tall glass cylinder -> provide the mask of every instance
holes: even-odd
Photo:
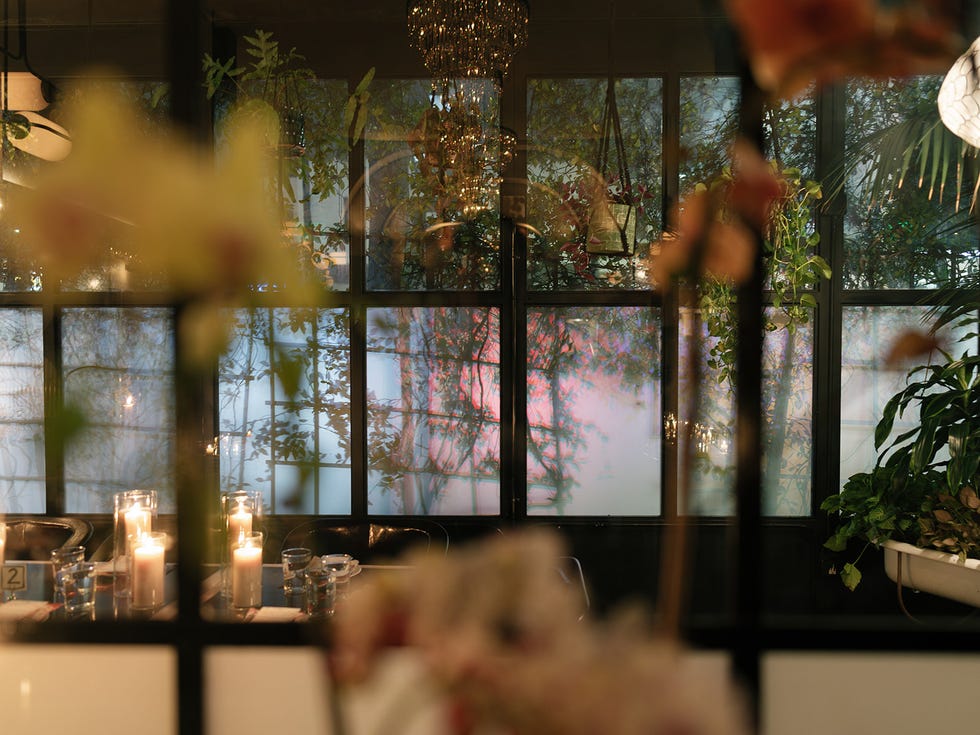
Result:
[[[157,517],[158,499],[156,490],[135,489],[114,494],[114,538],[113,583],[114,595],[121,597],[129,597],[131,593],[131,581],[132,549],[141,536],[153,532]]]
[[[131,552],[131,606],[132,610],[149,611],[157,610],[164,604],[165,557],[167,541],[166,533],[157,531],[141,534],[134,543]]]
[[[230,566],[232,558],[231,550],[252,534],[262,532],[262,495],[260,491],[237,490],[221,493],[221,527],[222,531],[221,552],[222,593],[226,596],[231,595],[231,581]]]
[[[261,532],[241,533],[231,548],[231,586],[231,601],[232,607],[240,609],[257,608],[262,606],[262,556],[263,536]]]

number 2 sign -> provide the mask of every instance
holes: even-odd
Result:
[[[27,569],[25,564],[8,564],[2,567],[2,574],[0,574],[0,589],[8,591],[17,591],[26,589],[27,583]]]

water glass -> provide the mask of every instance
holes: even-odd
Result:
[[[336,595],[336,586],[334,573],[326,569],[311,568],[307,570],[305,577],[306,587],[306,612],[311,620],[322,620],[333,614]]]
[[[85,553],[85,547],[78,545],[60,547],[52,551],[50,555],[52,567],[52,579],[57,580],[57,576],[60,571],[66,567],[78,564],[84,561]],[[64,602],[58,583],[54,584],[54,602]]]
[[[283,590],[288,594],[304,593],[305,589],[305,573],[312,559],[312,551],[307,548],[296,547],[283,550],[281,556],[283,571]]]
[[[57,573],[55,579],[56,589],[64,605],[64,609],[68,617],[91,616],[94,611],[95,601],[96,579],[95,563],[81,561],[62,567]]]
[[[350,579],[360,572],[360,567],[359,562],[348,554],[328,554],[321,557],[322,565],[324,569],[333,573],[335,579],[336,591],[336,597],[341,598],[346,596]]]

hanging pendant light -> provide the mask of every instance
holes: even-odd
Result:
[[[941,120],[950,131],[971,145],[980,148],[980,38],[978,38],[963,55],[956,60],[946,75],[937,97],[937,104]]]
[[[67,130],[39,113],[50,105],[44,94],[45,81],[33,70],[27,53],[26,10],[26,0],[17,0],[17,25],[18,48],[13,52],[8,43],[8,30],[10,26],[9,7],[10,0],[3,0],[3,45],[0,49],[3,59],[0,75],[0,125],[3,129],[4,144],[8,143],[17,149],[48,161],[63,160],[71,152],[71,138]],[[12,71],[10,67],[11,61],[18,62],[25,70]]]

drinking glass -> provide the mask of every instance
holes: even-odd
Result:
[[[312,551],[307,548],[298,547],[282,550],[281,556],[283,571],[283,589],[286,594],[297,594],[305,591],[305,573],[312,559]]]
[[[85,553],[85,547],[80,545],[73,545],[61,547],[52,551],[50,555],[52,567],[52,579],[55,580],[54,589],[54,602],[65,602],[61,590],[61,586],[57,583],[58,573],[66,567],[78,564],[84,561]]]
[[[321,557],[323,568],[333,573],[335,579],[336,593],[336,598],[342,598],[346,596],[348,592],[348,585],[351,578],[360,572],[360,567],[359,562],[348,554],[328,554]]]
[[[64,605],[64,610],[69,618],[91,617],[94,612],[96,582],[95,563],[80,561],[63,566],[57,573],[55,579],[55,586]]]
[[[306,584],[306,612],[311,620],[322,620],[333,614],[337,590],[335,576],[333,572],[323,568],[311,569],[307,571],[305,580]]]

